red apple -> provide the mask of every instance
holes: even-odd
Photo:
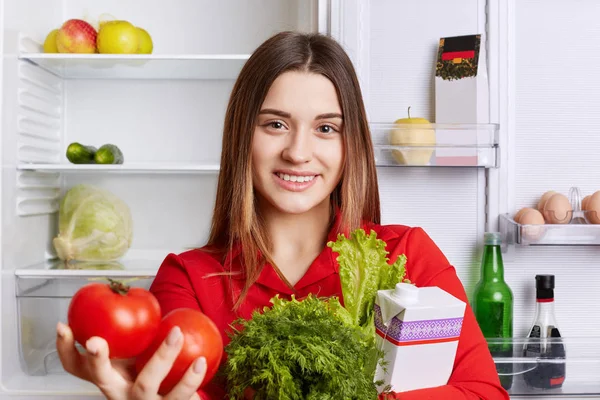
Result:
[[[96,53],[96,41],[97,33],[93,26],[87,22],[79,19],[70,19],[64,23],[57,33],[56,42],[59,53]]]

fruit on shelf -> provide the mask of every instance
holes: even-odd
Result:
[[[139,45],[137,53],[140,54],[151,54],[153,50],[153,43],[152,39],[150,35],[147,31],[140,27],[136,27],[138,33],[139,39]]]
[[[110,144],[105,144],[98,149],[94,156],[94,161],[98,164],[123,164],[124,158],[122,153],[120,149],[116,145]]]
[[[56,45],[59,53],[78,53],[87,54],[96,52],[96,45],[97,33],[93,26],[81,19],[70,19],[63,24],[56,34]]]
[[[427,119],[421,118],[412,118],[410,115],[410,106],[408,109],[408,118],[399,119],[395,121],[396,128],[391,130],[389,137],[389,142],[391,145],[416,147],[431,147],[436,145],[436,138],[435,129],[431,128],[430,123]],[[410,149],[396,150],[392,150],[392,155],[399,164],[408,165],[429,165],[434,149],[432,148],[420,150],[415,148]]]
[[[137,54],[140,44],[140,36],[136,27],[128,21],[118,20],[108,21],[101,24],[98,34],[97,43],[98,52],[106,54]]]
[[[58,53],[57,40],[58,29],[53,29],[47,36],[45,40],[43,45],[43,49],[44,53]]]

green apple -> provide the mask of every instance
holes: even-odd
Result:
[[[138,32],[135,26],[127,21],[119,20],[101,22],[97,38],[97,47],[99,53],[110,54],[135,54],[138,50],[140,41]]]
[[[389,141],[391,145],[416,147],[427,146],[435,146],[436,140],[435,129],[432,128],[429,121],[423,118],[410,118],[410,106],[408,109],[408,118],[403,118],[399,119],[394,122],[397,128],[391,130],[389,134]],[[399,164],[408,165],[428,165],[435,149],[425,149],[421,150],[415,149],[404,149],[402,150],[392,150],[392,155]]]

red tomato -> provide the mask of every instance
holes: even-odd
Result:
[[[93,283],[84,286],[77,291],[71,300],[68,311],[68,323],[73,332],[75,340],[85,347],[86,341],[93,336],[100,336],[108,342],[110,358],[132,358],[143,352],[152,341],[157,333],[161,318],[160,306],[156,298],[148,291],[142,288],[130,288],[118,282],[112,282],[111,284]]]
[[[223,343],[221,335],[218,329],[211,319],[199,311],[185,308],[181,308],[172,311],[163,317],[158,334],[150,346],[136,360],[136,367],[138,374],[153,355],[166,338],[171,329],[176,326],[180,328],[184,337],[183,346],[169,373],[162,382],[158,394],[167,395],[181,379],[188,369],[197,358],[202,356],[206,358],[207,368],[206,375],[200,387],[204,386],[213,378],[219,367],[223,352]]]

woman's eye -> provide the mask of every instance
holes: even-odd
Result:
[[[269,124],[269,126],[275,129],[281,129],[283,126],[284,125],[280,122],[273,122]]]
[[[321,126],[317,129],[322,133],[331,133],[335,132],[335,130],[332,126],[326,125],[322,125],[324,126]]]

